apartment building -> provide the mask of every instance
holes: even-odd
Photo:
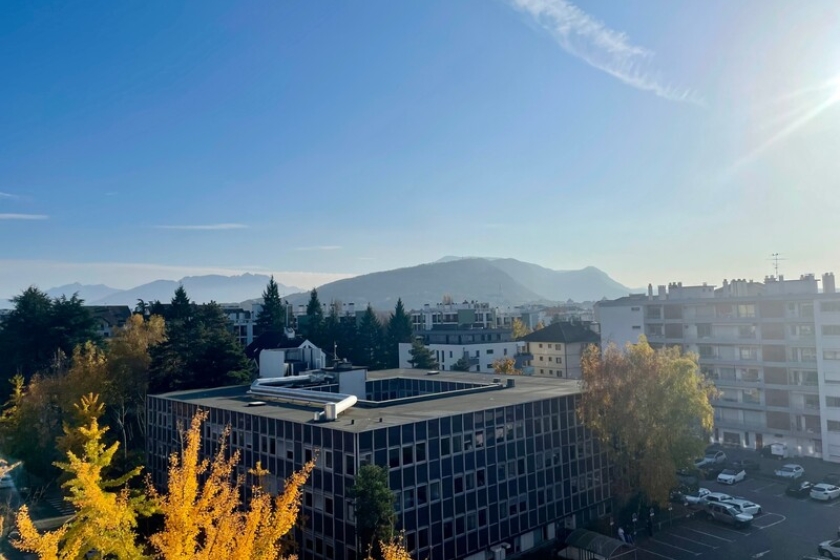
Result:
[[[357,560],[366,557],[357,540],[354,504],[347,494],[361,465],[372,463],[387,469],[398,515],[397,529],[403,531],[412,557],[430,560],[500,559],[550,542],[608,513],[609,481],[607,460],[590,433],[579,423],[575,410],[580,393],[577,383],[535,378],[402,370],[370,372],[351,367],[326,369],[298,376],[259,380],[252,385],[179,392],[148,397],[148,462],[155,485],[165,483],[168,455],[179,450],[178,425],[187,425],[198,408],[210,412],[203,430],[203,454],[208,457],[226,426],[230,426],[228,445],[241,453],[242,463],[236,471],[244,476],[258,461],[273,474],[262,479],[271,492],[282,488],[282,480],[318,453],[317,466],[305,487],[300,520],[295,536],[301,560]]]
[[[569,379],[578,379],[582,378],[581,361],[582,354],[588,345],[600,343],[600,335],[593,329],[598,327],[590,323],[574,322],[556,322],[523,337],[519,341],[525,344],[524,353],[527,359],[522,371],[528,375],[535,375]]]
[[[650,285],[647,293],[597,303],[596,314],[601,326],[601,344],[635,342],[641,334],[645,334],[652,346],[677,345],[698,355],[702,370],[720,390],[720,397],[714,401],[715,415],[714,440],[727,444],[755,448],[778,442],[787,444],[789,452],[794,455],[821,457],[829,461],[840,462],[840,295],[836,292],[834,274],[823,274],[821,291],[814,275],[807,274],[794,281],[768,276],[763,282],[740,280],[724,281],[720,289],[710,285],[688,286],[676,283],[658,287],[656,294]]]
[[[448,327],[491,328],[496,327],[496,310],[490,307],[490,303],[473,301],[469,302],[465,301],[461,303],[439,303],[435,305],[425,304],[422,309],[412,310],[409,313],[414,331],[427,331],[444,326]]]
[[[493,363],[500,358],[511,357],[519,361],[516,366],[521,368],[521,349],[525,344],[513,340],[511,329],[439,327],[425,331],[417,331],[415,334],[434,355],[440,370],[449,371],[462,358],[466,359],[472,372],[494,373]],[[410,358],[411,343],[399,343],[399,364],[401,368],[411,368]]]

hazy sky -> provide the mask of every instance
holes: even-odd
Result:
[[[276,272],[282,281],[307,286],[347,275],[429,262],[445,255],[506,256],[561,269],[596,265],[624,284],[719,282],[725,277],[761,278],[772,271],[771,252],[783,253],[782,273],[840,271],[837,226],[840,213],[840,18],[840,1],[712,1],[565,2],[560,0],[480,0],[225,2],[6,2],[0,18],[0,293],[9,296],[32,282],[45,288],[74,281],[128,287],[154,279],[212,272]]]

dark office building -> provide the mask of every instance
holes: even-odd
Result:
[[[435,560],[504,558],[558,537],[605,513],[609,498],[607,462],[591,435],[578,423],[574,408],[580,392],[576,382],[537,378],[409,370],[367,372],[362,369],[337,368],[292,378],[261,379],[252,386],[189,391],[149,397],[149,465],[156,483],[165,481],[168,454],[180,448],[177,426],[186,424],[198,408],[210,411],[204,430],[204,448],[208,454],[226,425],[231,426],[229,445],[242,453],[241,474],[260,461],[273,473],[267,484],[272,492],[283,486],[281,481],[317,453],[318,465],[307,484],[302,511],[306,525],[297,537],[300,559],[359,559],[353,505],[346,497],[361,464],[374,463],[389,469],[391,487],[397,495],[398,525],[414,558]]]

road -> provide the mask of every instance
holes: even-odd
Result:
[[[713,560],[717,559],[736,560],[796,560],[805,554],[816,555],[818,542],[837,537],[838,526],[840,522],[840,499],[826,504],[809,499],[797,499],[784,495],[785,483],[772,480],[747,478],[744,482],[731,486],[706,481],[701,484],[711,490],[744,497],[761,505],[764,513],[756,517],[751,528],[737,529],[717,522],[696,518],[668,526],[667,516],[657,520],[662,524],[652,538],[643,537],[638,540],[638,560]]]

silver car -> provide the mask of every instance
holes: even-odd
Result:
[[[762,510],[761,506],[755,503],[745,499],[736,497],[731,500],[727,500],[720,503],[731,505],[737,509],[742,513],[748,514],[754,516],[761,514]]]
[[[753,516],[748,514],[739,512],[734,506],[722,503],[713,503],[708,505],[707,512],[712,519],[738,527],[748,527],[752,522]]]

